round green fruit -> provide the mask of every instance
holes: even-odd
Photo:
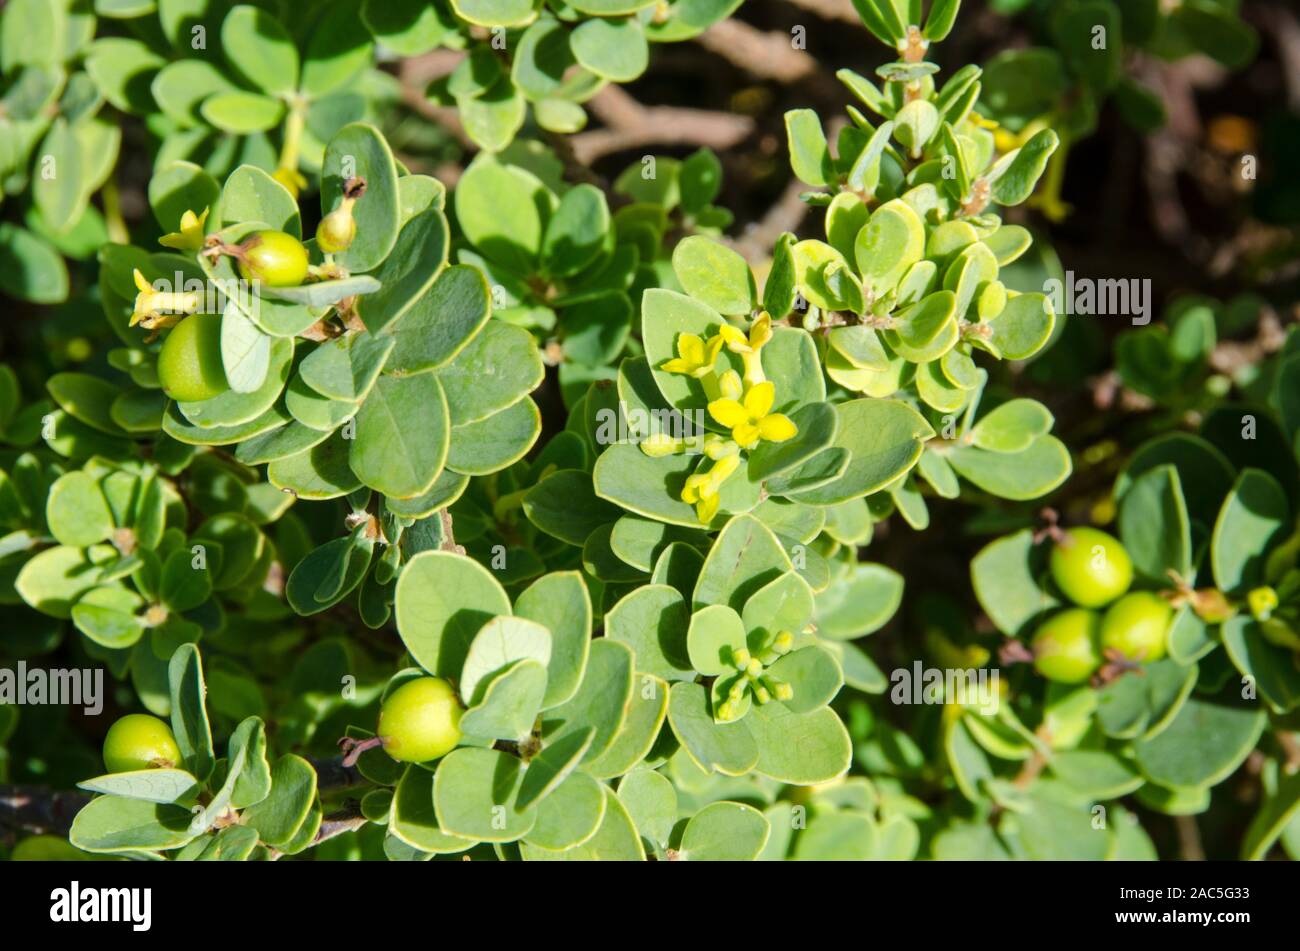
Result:
[[[163,342],[159,355],[157,369],[159,380],[166,395],[177,402],[197,402],[215,397],[229,388],[222,361],[220,344],[221,318],[214,314],[194,314],[184,319],[173,328]]]
[[[345,205],[322,219],[316,231],[317,244],[322,253],[331,254],[346,250],[355,240],[357,229],[356,221],[349,207]]]
[[[1081,607],[1094,608],[1106,605],[1127,591],[1132,580],[1132,564],[1127,552],[1119,541],[1109,534],[1093,528],[1075,528],[1065,532],[1062,538],[1054,544],[1050,558],[1050,569],[1054,582],[1070,600]]]
[[[157,768],[174,768],[181,762],[181,754],[170,727],[158,718],[143,714],[129,714],[119,719],[110,727],[103,746],[104,763],[110,773],[115,773]]]
[[[297,239],[287,233],[278,231],[260,231],[252,235],[239,246],[238,266],[241,274],[247,281],[260,281],[270,287],[300,286],[308,276],[309,260],[305,246]]]
[[[392,692],[382,703],[377,732],[385,750],[394,759],[401,762],[422,763],[437,759],[454,749],[461,737],[459,726],[462,711],[454,690],[446,680],[433,677],[422,677],[404,683]]]
[[[1080,608],[1069,608],[1042,622],[1031,642],[1035,669],[1044,677],[1060,683],[1074,684],[1085,682],[1103,663],[1100,648],[1100,617],[1096,612]]]
[[[1169,603],[1153,592],[1139,591],[1127,594],[1110,606],[1103,615],[1101,625],[1101,644],[1103,651],[1108,648],[1116,650],[1130,661],[1153,662],[1165,656],[1167,635],[1173,611]]]

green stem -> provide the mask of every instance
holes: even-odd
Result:
[[[118,244],[130,244],[130,238],[129,229],[122,215],[119,193],[114,179],[110,177],[105,182],[101,189],[101,195],[106,226],[111,242]]]

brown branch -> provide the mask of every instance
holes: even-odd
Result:
[[[828,20],[847,22],[861,27],[862,22],[853,5],[851,0],[789,0],[793,5],[804,9]]]
[[[758,78],[774,80],[784,84],[791,84],[813,76],[820,71],[819,63],[804,50],[794,48],[791,35],[773,32],[764,32],[742,21],[732,19],[717,22],[694,40],[703,47]]]
[[[17,833],[66,835],[77,812],[90,801],[91,796],[78,790],[52,790],[45,786],[1,785],[0,790],[0,833]]]
[[[807,214],[809,206],[799,197],[808,187],[797,180],[792,180],[775,204],[767,211],[761,219],[748,227],[740,238],[729,242],[733,248],[752,264],[760,263],[770,257],[772,247],[783,232],[796,232]]]
[[[751,118],[721,112],[664,106],[644,107],[618,86],[608,86],[586,103],[588,107],[608,128],[587,131],[571,137],[574,155],[580,164],[588,164],[605,155],[649,145],[691,145],[723,150],[733,147],[752,134],[755,125]]]

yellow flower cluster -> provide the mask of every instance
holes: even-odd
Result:
[[[793,698],[794,691],[791,685],[772,675],[769,670],[769,666],[791,651],[794,643],[794,635],[789,631],[780,631],[771,644],[756,657],[743,647],[732,652],[731,665],[738,672],[725,681],[725,698],[716,708],[717,719],[725,722],[732,720],[745,711],[741,706],[747,693],[752,696],[753,701],[762,705],[774,698],[784,702]]]
[[[664,362],[660,368],[668,372],[690,376],[700,381],[709,399],[708,415],[730,431],[731,439],[711,435],[704,441],[703,454],[713,463],[709,466],[701,465],[687,480],[680,496],[683,501],[695,507],[698,520],[709,525],[719,509],[721,485],[741,466],[741,450],[750,451],[762,441],[783,442],[797,435],[797,427],[786,415],[771,412],[776,396],[774,384],[766,379],[761,362],[761,350],[773,337],[770,317],[765,312],[754,321],[747,334],[725,322],[709,340],[688,332],[678,336],[677,357]],[[647,455],[660,456],[687,450],[692,441],[657,435],[642,442],[642,449]],[[718,375],[714,366],[724,346],[731,352],[742,356],[744,377],[729,369]]]

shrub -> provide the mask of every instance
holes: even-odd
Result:
[[[1296,335],[1290,334],[1258,420],[1271,444],[1243,451],[1210,414],[1203,437],[1172,433],[1136,448],[1115,485],[1118,539],[1091,527],[1023,529],[988,544],[970,564],[974,593],[1003,641],[1001,681],[990,644],[926,623],[924,655],[971,676],[925,696],[913,730],[894,727],[863,698],[898,690],[863,643],[900,610],[905,578],[864,551],[877,532],[921,531],[956,501],[1023,525],[1028,504],[1060,489],[1075,466],[1047,404],[1013,392],[1014,373],[1059,334],[1030,229],[1001,216],[1026,202],[1090,124],[1068,111],[1141,96],[1120,73],[1120,45],[1098,61],[1078,45],[1091,26],[1120,24],[1119,4],[1072,2],[1049,18],[1060,51],[1027,50],[942,74],[928,53],[954,29],[959,1],[860,0],[856,10],[897,61],[837,76],[854,99],[832,142],[814,109],[785,113],[789,164],[823,222],[817,238],[781,232],[757,269],[728,239],[718,155],[645,156],[609,183],[577,162],[564,136],[585,126],[584,101],[645,71],[649,44],[690,39],[731,14],[739,2],[585,0],[539,11],[515,0],[317,2],[277,17],[275,4],[81,4],[11,0],[0,15],[0,66],[6,79],[7,190],[24,196],[23,221],[0,224],[8,293],[99,308],[107,322],[103,360],[59,370],[31,400],[11,368],[0,369],[0,552],[12,656],[63,655],[108,669],[122,710],[99,759],[75,741],[47,778],[87,793],[67,836],[79,853],[174,859],[369,858],[629,859],[1143,857],[1155,850],[1130,809],[1193,813],[1297,703]],[[406,162],[382,123],[399,95],[380,63],[444,48],[465,54],[419,101],[423,110],[451,107],[474,156],[451,189]],[[1219,403],[1224,388],[1197,394],[1215,332],[1194,303],[1170,324],[1120,337],[1120,380],[1177,411]],[[1129,28],[1144,5],[1123,4],[1126,38],[1177,53],[1180,37],[1235,64],[1254,42],[1219,4],[1190,1],[1144,33]],[[112,109],[147,133],[149,223],[130,228],[117,208],[118,128]],[[1260,858],[1282,834],[1300,791],[1276,773],[1243,853]],[[1006,93],[1050,60],[1059,79],[1018,109]],[[28,711],[0,705],[0,743],[26,741]],[[60,841],[31,838],[15,854],[64,855]],[[1259,704],[1233,698],[1235,670],[1258,689]],[[47,182],[28,171],[51,155],[63,171]]]

